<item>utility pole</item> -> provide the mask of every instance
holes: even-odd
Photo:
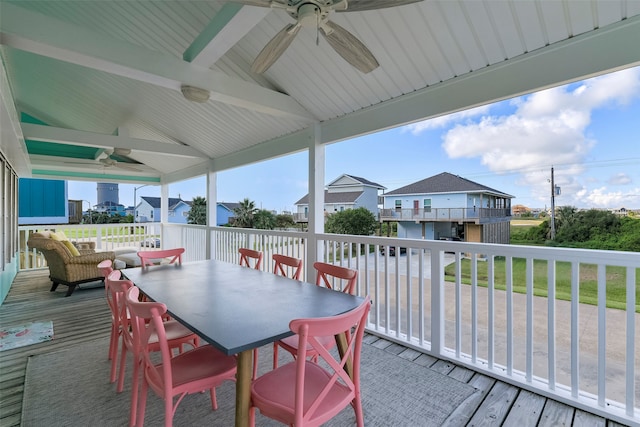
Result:
[[[554,240],[556,232],[555,227],[555,192],[556,192],[555,188],[554,179],[554,169],[555,168],[551,167],[551,213],[550,234],[551,240]]]

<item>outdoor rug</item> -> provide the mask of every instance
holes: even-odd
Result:
[[[32,322],[25,324],[0,328],[0,351],[8,350],[29,345],[47,341],[53,339],[53,325],[52,321],[45,321],[43,322]]]
[[[107,359],[108,340],[101,339],[53,353],[31,356],[28,361],[26,374],[22,418],[22,426],[127,426],[130,401],[130,359],[127,365],[127,377],[125,391],[119,394],[115,392],[115,385],[108,382],[110,363]],[[364,344],[361,370],[365,426],[439,426],[461,403],[476,391],[472,386],[386,352]],[[208,392],[186,396],[178,407],[174,420],[174,426],[230,426],[234,425],[235,383],[227,382],[216,389],[219,407],[217,411],[212,410]],[[150,391],[144,425],[151,426],[163,425],[163,402]],[[336,427],[355,425],[354,410],[350,406],[325,425]],[[259,372],[267,372],[272,366],[272,345],[260,349]],[[256,426],[279,426],[280,424],[257,413]],[[280,350],[281,361],[285,363],[292,360],[288,352]]]

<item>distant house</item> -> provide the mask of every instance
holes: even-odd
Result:
[[[142,196],[140,202],[136,207],[137,218],[134,220],[137,222],[160,222],[161,198],[157,197],[152,197]],[[189,212],[191,208],[191,203],[178,198],[169,198],[168,201],[169,206],[168,211],[168,222],[186,224]]]
[[[126,214],[124,205],[110,201],[105,201],[94,206],[93,211],[101,213],[105,213],[110,216],[114,216],[118,215],[125,216]]]
[[[513,196],[450,173],[445,172],[389,192],[383,195],[384,203],[380,215],[380,221],[398,222],[398,237],[424,239],[444,239],[459,238],[466,241],[488,243],[510,243],[511,200]]]
[[[234,202],[217,202],[217,210],[216,215],[217,219],[216,224],[218,226],[229,224],[231,220],[235,215],[234,209],[238,208],[240,205],[240,203]]]
[[[324,196],[324,209],[325,215],[349,209],[354,209],[363,207],[369,210],[377,217],[378,215],[378,191],[387,189],[386,187],[363,178],[344,174],[339,177],[327,185]],[[295,203],[297,211],[293,218],[298,222],[308,222],[308,217],[309,199],[307,194]]]

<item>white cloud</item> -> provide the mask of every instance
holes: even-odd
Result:
[[[625,173],[621,172],[613,176],[608,180],[608,184],[613,185],[626,185],[632,183],[632,179]]]
[[[604,208],[617,208],[622,207],[637,206],[640,195],[640,188],[637,188],[628,193],[616,192],[608,191],[606,187],[601,187],[584,194],[582,198],[584,200],[587,207]]]
[[[408,131],[414,135],[418,135],[425,131],[433,129],[443,128],[450,125],[452,123],[458,122],[473,118],[488,113],[491,105],[485,105],[451,114],[411,124],[403,127],[402,131]]]
[[[640,67],[584,81],[580,84],[549,89],[510,101],[517,108],[513,114],[501,116],[485,116],[472,123],[458,124],[443,135],[443,147],[450,158],[479,158],[482,164],[494,173],[519,172],[518,184],[530,187],[530,193],[541,201],[549,201],[551,191],[549,181],[551,165],[562,165],[556,175],[555,183],[563,188],[563,198],[568,204],[577,205],[581,202],[596,203],[621,200],[623,194],[607,192],[606,188],[590,191],[581,184],[580,177],[586,170],[582,165],[596,142],[587,135],[587,129],[591,121],[591,113],[595,109],[627,104],[640,95]]]

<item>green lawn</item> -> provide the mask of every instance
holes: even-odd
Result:
[[[626,309],[626,269],[619,267],[607,267],[606,276],[607,285],[606,290],[607,307],[621,309]],[[580,264],[580,273],[579,300],[581,303],[597,305],[597,265]],[[567,262],[556,262],[556,299],[570,300],[571,294],[571,264]],[[546,297],[548,295],[547,270],[547,261],[537,259],[534,263],[534,295]],[[513,258],[513,292],[526,293],[526,260],[519,258]],[[506,277],[505,262],[504,258],[497,257],[495,261],[494,274],[495,289],[505,290]],[[478,286],[487,287],[487,262],[481,261],[478,265]],[[463,258],[461,267],[462,283],[471,284],[470,265],[470,260]],[[640,268],[636,272],[636,296],[635,300],[636,312],[640,312]],[[455,281],[455,263],[445,267],[445,281]]]

